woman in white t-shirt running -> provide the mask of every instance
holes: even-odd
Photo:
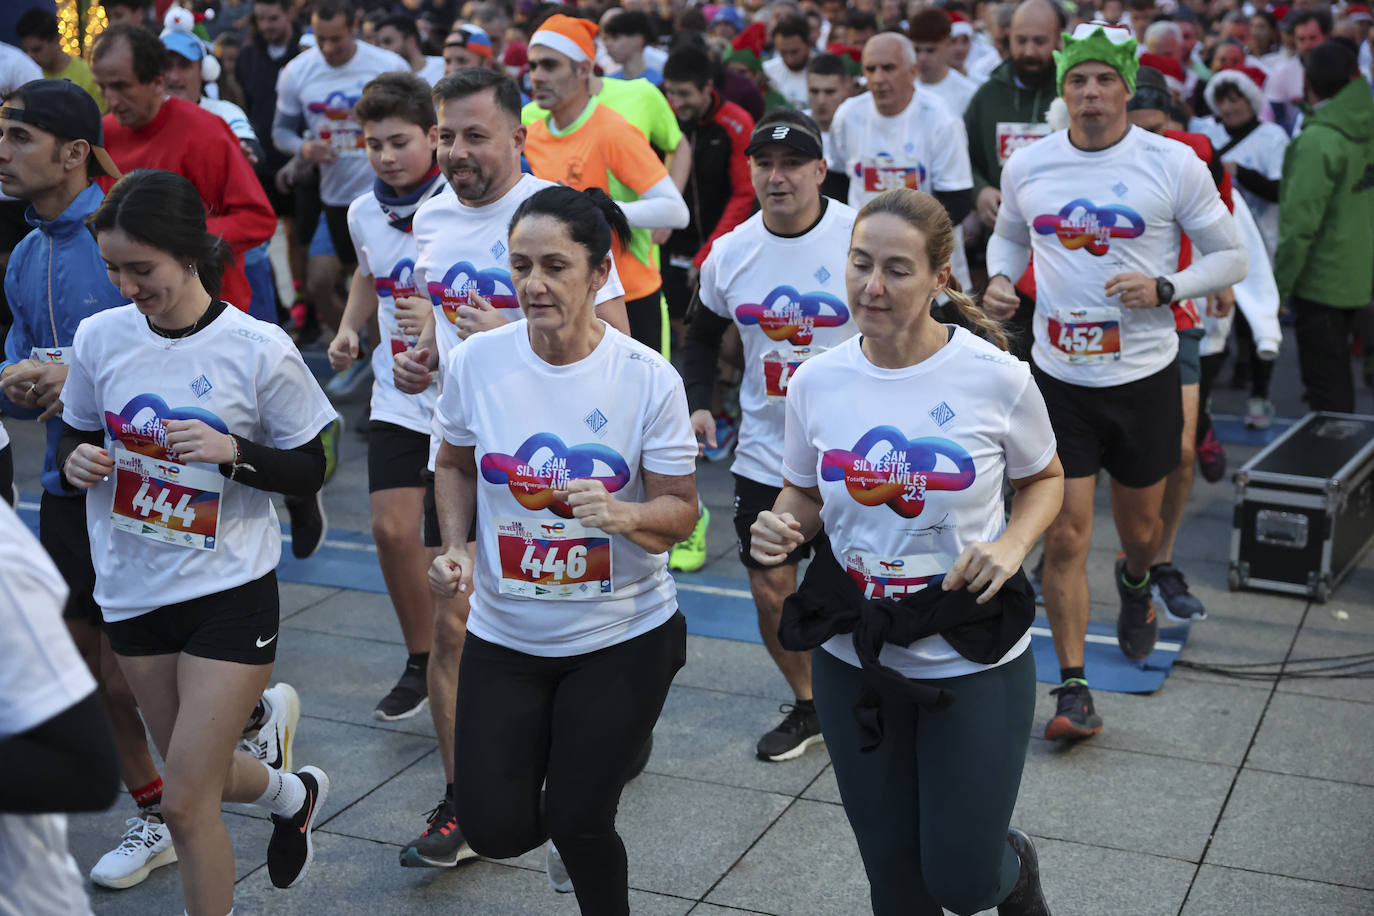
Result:
[[[557,186],[537,191],[514,212],[509,233],[510,274],[525,319],[469,338],[449,355],[436,415],[444,437],[436,462],[436,500],[445,553],[431,566],[431,583],[444,595],[471,590],[471,606],[457,695],[455,773],[458,822],[473,851],[492,858],[510,858],[553,840],[585,914],[628,914],[627,856],[614,822],[621,790],[661,711],[672,679],[685,660],[686,627],[667,568],[667,550],[690,534],[697,519],[696,452],[682,381],[666,359],[595,317],[594,299],[609,275],[612,231],[629,238],[624,216],[603,192]],[[475,505],[478,536],[475,561],[465,548]]]
[[[323,481],[324,454],[319,435],[336,415],[285,333],[217,299],[229,252],[227,244],[207,232],[205,210],[194,185],[172,172],[139,169],[117,182],[89,222],[113,283],[133,301],[82,320],[74,339],[79,354],[62,391],[65,429],[58,457],[67,486],[88,490],[88,525],[96,574],[95,594],[114,651],[165,763],[162,811],[180,857],[184,908],[194,916],[222,916],[233,911],[235,869],[232,846],[220,812],[222,801],[257,803],[271,811],[274,830],[268,849],[268,871],[275,886],[288,887],[302,881],[312,857],[311,835],[328,792],[328,777],[316,767],[284,772],[284,753],[266,761],[234,748],[269,679],[278,641],[279,603],[275,569],[281,550],[279,523],[269,492],[313,496]]]
[[[779,638],[788,649],[812,649],[814,699],[843,800],[865,864],[875,914],[971,913],[996,907],[1001,914],[1045,914],[1034,850],[1027,835],[1010,827],[1034,711],[1035,668],[1029,644],[1035,604],[1021,562],[1060,508],[1063,475],[1044,403],[1026,365],[1006,354],[1002,329],[980,312],[951,277],[952,227],[943,206],[928,194],[903,188],[871,199],[856,217],[846,269],[847,300],[861,334],[803,364],[788,388],[782,490],[772,511],[761,513],[751,530],[753,556],[774,565],[824,527],[833,550],[819,549],[799,592],[785,604]],[[930,314],[931,301],[945,290],[965,326],[941,324]],[[1002,494],[1004,476],[1017,491],[1010,519],[1005,521]]]

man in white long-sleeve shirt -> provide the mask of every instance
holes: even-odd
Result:
[[[1153,651],[1159,628],[1150,594],[1149,570],[1162,534],[1161,509],[1166,479],[1179,461],[1182,420],[1177,337],[1170,302],[1201,297],[1230,286],[1246,276],[1247,258],[1232,218],[1205,166],[1187,146],[1131,126],[1125,113],[1139,66],[1128,30],[1094,23],[1079,26],[1055,55],[1059,87],[1070,113],[1070,127],[1013,153],[1002,174],[1003,196],[988,254],[990,281],[983,307],[995,318],[1009,317],[1019,303],[1013,287],[1034,252],[1038,290],[1031,366],[1049,409],[1067,479],[1062,510],[1046,534],[1043,591],[1061,669],[1057,711],[1044,732],[1049,739],[1086,737],[1102,730],[1085,677],[1083,649],[1090,610],[1086,566],[1091,540],[1095,478],[1100,468],[1109,472],[1114,517],[1125,554],[1114,570],[1119,598],[1118,641],[1125,656],[1142,659]],[[1189,268],[1177,270],[1180,230],[1192,238],[1197,255]]]

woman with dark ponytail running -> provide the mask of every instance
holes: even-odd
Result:
[[[230,248],[206,230],[205,209],[193,184],[172,172],[140,169],[119,180],[89,221],[111,280],[131,302],[85,318],[75,333],[76,360],[62,389],[65,429],[57,460],[66,486],[88,490],[88,526],[96,574],[94,596],[102,611],[109,639],[164,761],[162,812],[180,858],[184,907],[191,916],[221,916],[233,912],[235,871],[232,846],[219,810],[223,801],[257,803],[273,814],[267,866],[274,885],[287,888],[302,881],[312,858],[311,836],[328,792],[329,778],[315,766],[287,772],[282,755],[263,761],[234,748],[271,675],[278,640],[279,604],[275,571],[281,548],[278,518],[269,493],[311,497],[323,481],[325,458],[319,434],[336,416],[292,343],[279,328],[252,318],[217,297]]]

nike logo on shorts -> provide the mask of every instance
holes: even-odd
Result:
[[[265,647],[275,640],[278,634],[274,633],[272,636],[264,640],[260,637],[256,639],[256,646],[259,648]]]

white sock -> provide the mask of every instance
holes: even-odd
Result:
[[[268,782],[266,790],[254,803],[270,810],[273,814],[288,817],[298,812],[306,800],[306,789],[301,779],[293,773],[283,773],[262,763],[268,774]]]

